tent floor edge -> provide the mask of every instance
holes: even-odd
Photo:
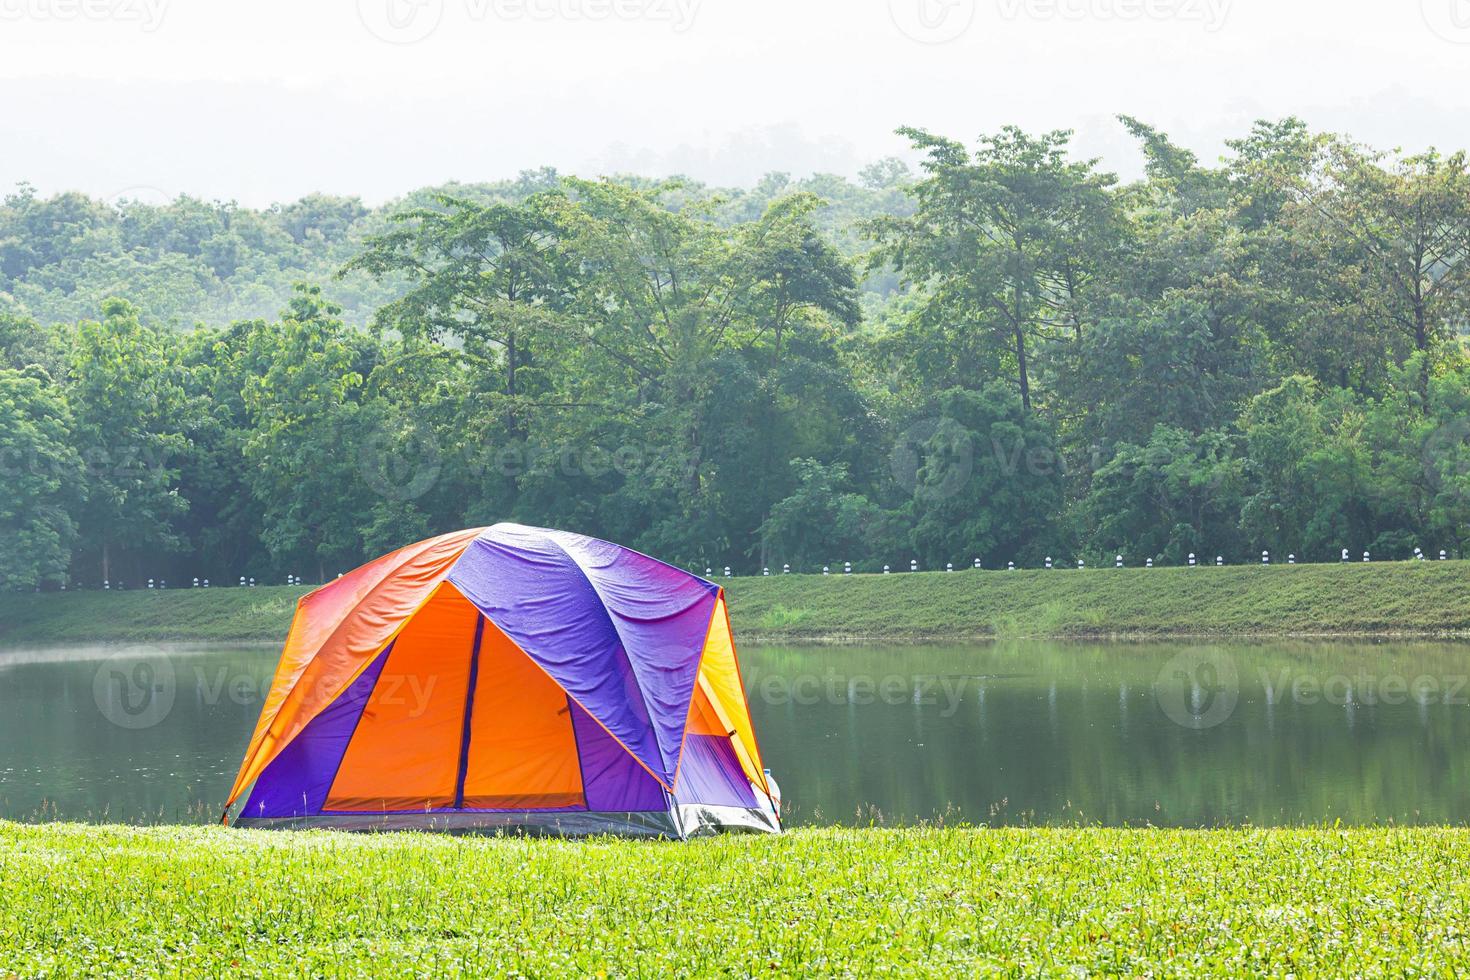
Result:
[[[462,812],[355,814],[331,814],[300,817],[264,818],[238,817],[231,826],[247,829],[300,830],[320,829],[359,832],[424,831],[451,834],[556,837],[582,837],[604,835],[641,838],[665,838],[682,840],[726,832],[780,833],[780,829],[768,811],[740,807],[676,804],[669,811],[529,813],[485,812]]]

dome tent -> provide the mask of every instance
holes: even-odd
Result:
[[[680,837],[721,830],[780,831],[740,677],[723,591],[718,585],[618,545],[566,532],[503,524],[436,537],[385,556],[302,598],[263,709],[227,803],[225,819],[248,788],[235,820],[237,826],[378,829],[492,830],[505,828],[565,834],[606,833]]]

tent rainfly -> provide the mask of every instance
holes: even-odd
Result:
[[[238,827],[403,829],[686,837],[729,829],[779,833],[779,796],[761,761],[728,620],[724,592],[718,585],[615,544],[556,530],[503,524],[431,538],[381,558],[301,598],[277,671],[225,810]]]

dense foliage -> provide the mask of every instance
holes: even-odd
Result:
[[[1191,551],[1241,562],[1262,550],[1312,560],[1463,550],[1470,514],[1470,367],[1463,338],[1470,297],[1470,180],[1464,154],[1385,155],[1289,121],[1259,124],[1211,167],[1143,123],[1124,118],[1147,157],[1146,178],[1126,185],[1069,152],[1069,134],[1002,130],[971,147],[921,130],[905,130],[923,161],[919,173],[887,160],[860,179],[771,177],[752,189],[724,193],[683,181],[577,180],[538,170],[509,183],[427,189],[381,210],[322,196],[262,211],[184,199],[163,206],[15,192],[0,209],[0,579],[4,587],[190,577],[326,578],[372,555],[434,532],[506,519],[565,527],[615,539],[693,568],[956,565],[1157,559],[1177,564]]]

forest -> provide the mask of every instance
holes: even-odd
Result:
[[[1381,151],[1292,119],[1258,123],[1209,163],[1141,121],[1121,116],[1146,160],[1143,177],[1125,182],[1072,151],[1070,133],[1003,130],[969,142],[905,128],[916,165],[885,159],[856,178],[772,174],[752,188],[711,188],[685,179],[583,179],[538,169],[507,182],[426,188],[379,208],[324,194],[261,210],[182,197],[166,204],[14,190],[0,206],[0,589],[139,587],[146,581],[326,580],[384,552],[434,533],[508,520],[596,534],[692,569],[791,570],[1033,566],[1185,561],[1190,553],[1258,563],[1262,551],[1307,561],[1465,551],[1470,530],[1470,178],[1464,153]]]

